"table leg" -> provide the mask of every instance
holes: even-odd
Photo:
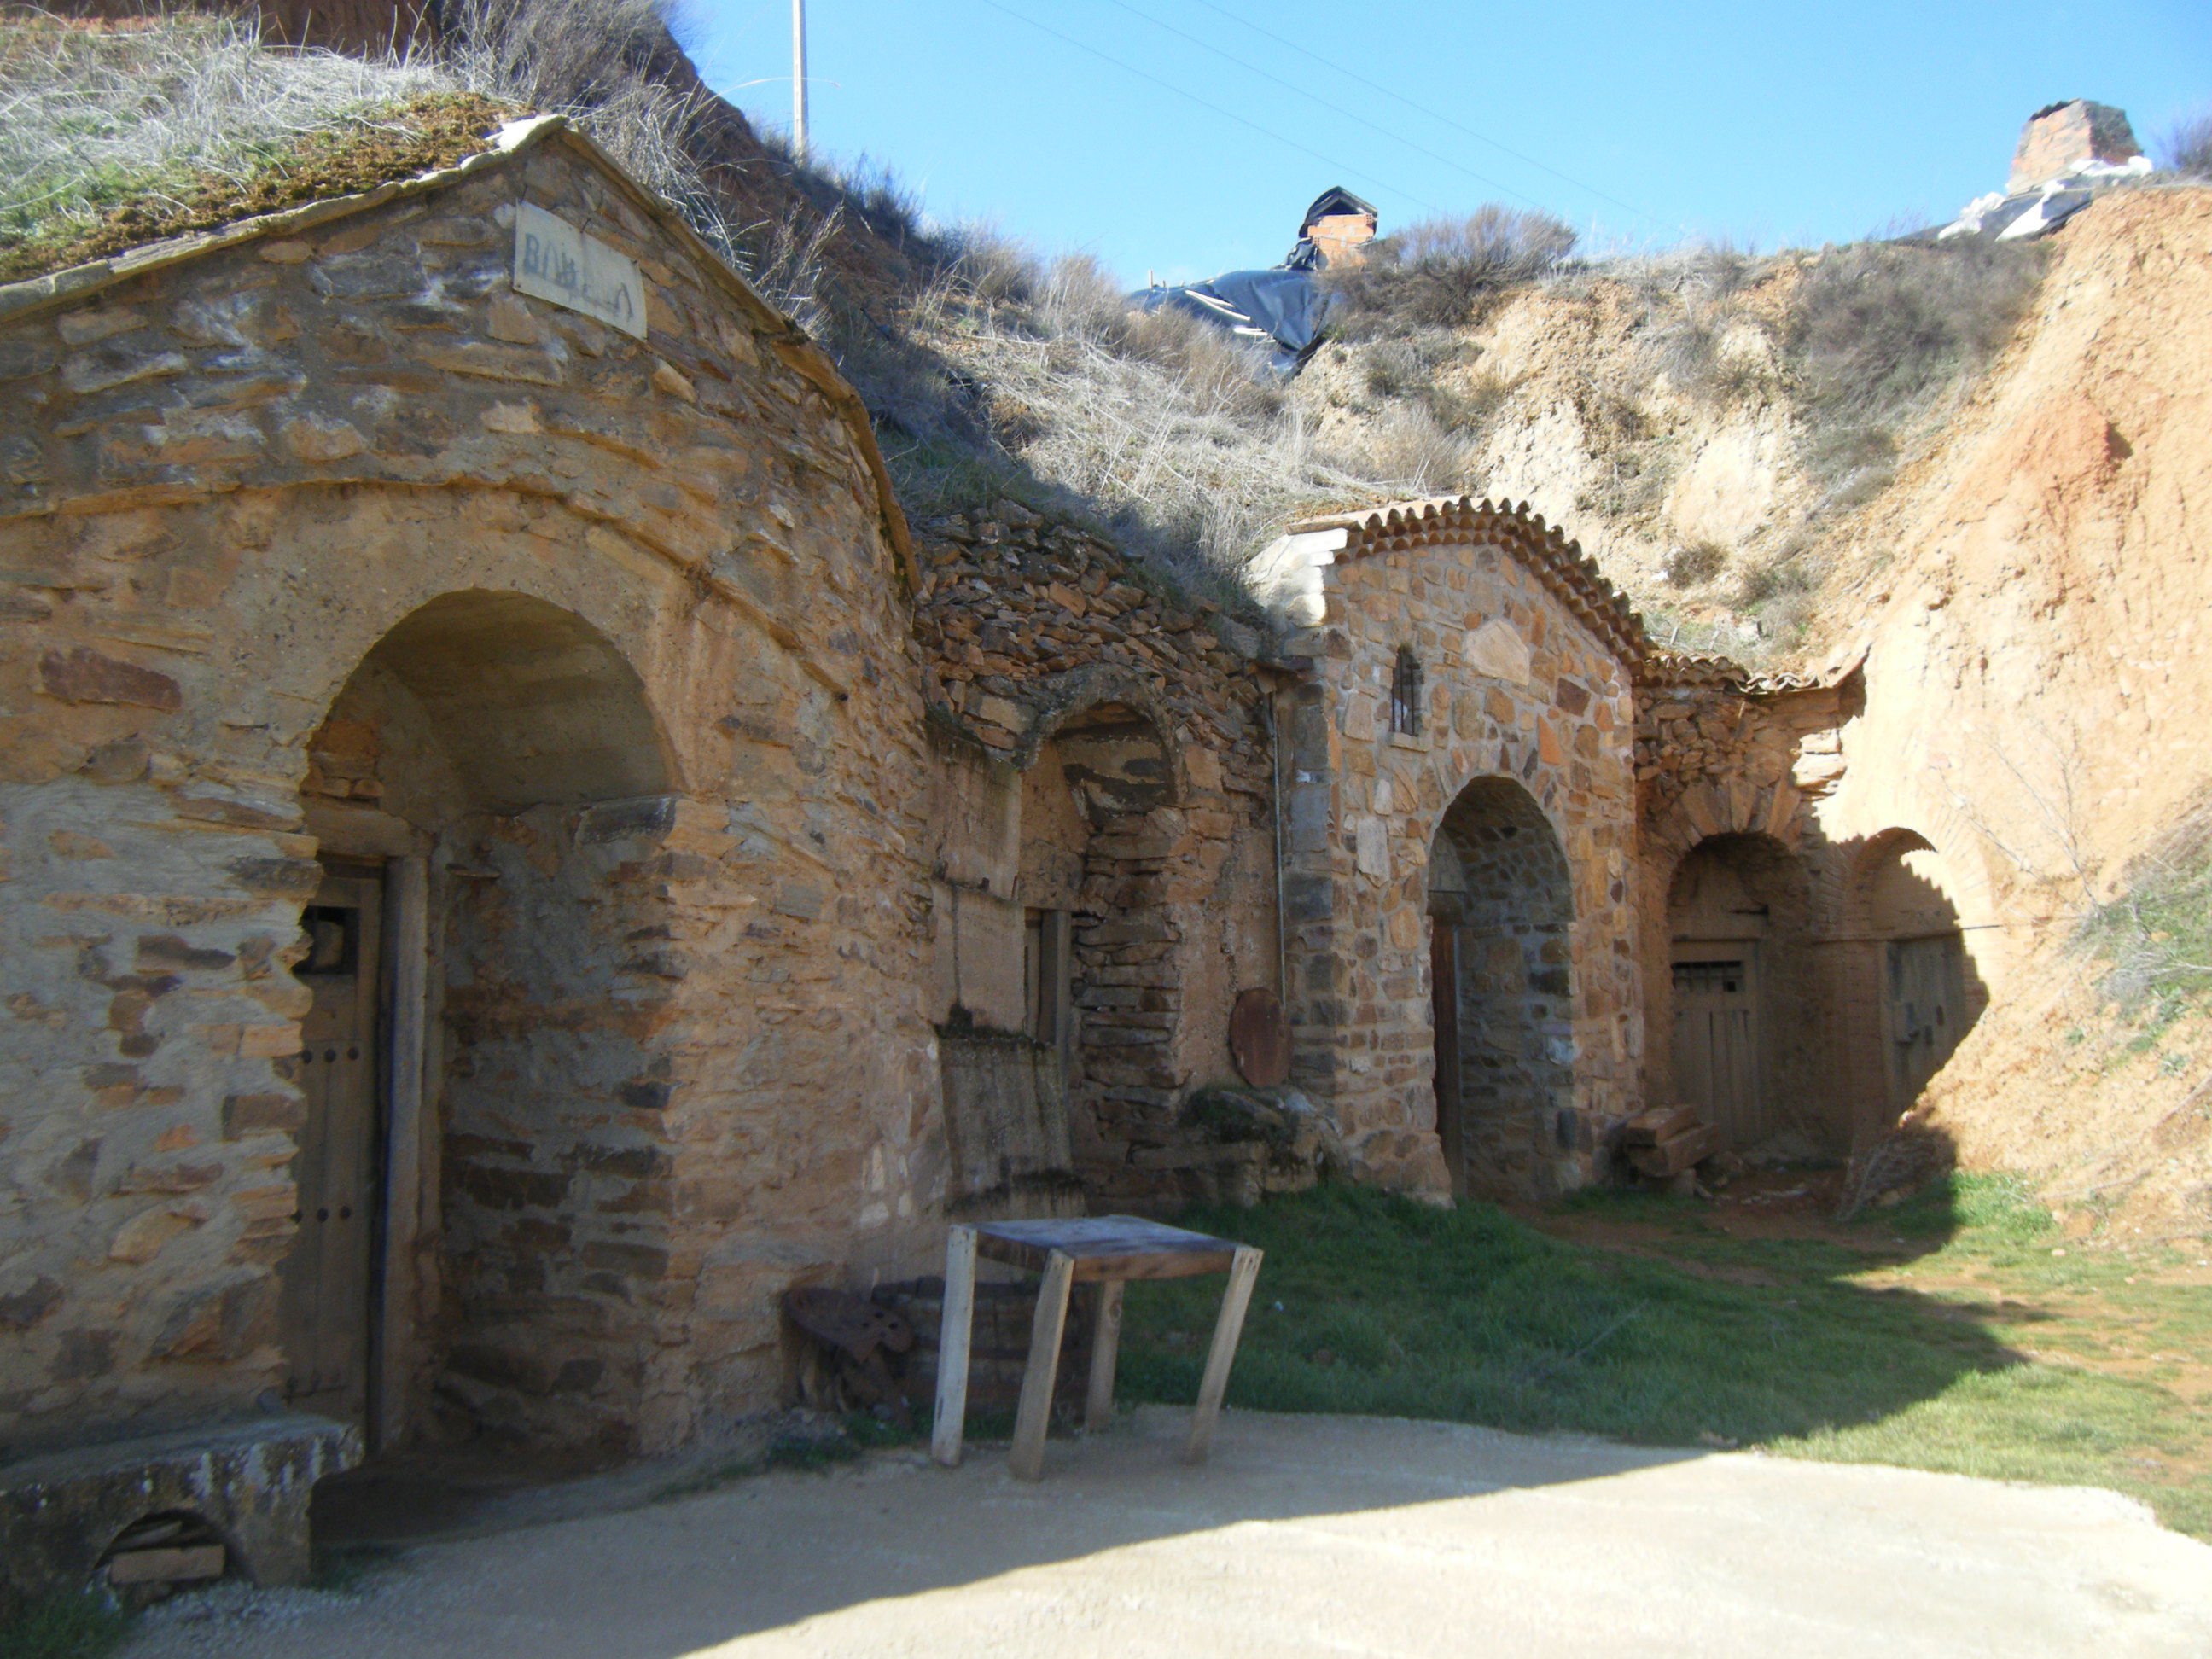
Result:
[[[937,1462],[948,1468],[958,1465],[962,1457],[975,1287],[976,1232],[971,1224],[954,1224],[949,1231],[941,1316],[936,1409],[932,1437],[932,1455]]]
[[[1017,1478],[1032,1482],[1042,1479],[1046,1437],[1074,1268],[1073,1258],[1061,1251],[1049,1251],[1033,1320],[1031,1341],[1020,1394],[1009,1468]]]
[[[1088,1432],[1102,1432],[1111,1422],[1124,1285],[1121,1280],[1100,1283],[1094,1324],[1092,1350],[1084,1425]]]
[[[1185,1463],[1203,1463],[1208,1455],[1251,1293],[1264,1253],[1255,1248],[1241,1246],[1237,1249],[1216,1325],[1183,1455]]]

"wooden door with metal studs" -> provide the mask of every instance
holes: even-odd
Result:
[[[309,948],[294,971],[313,994],[295,1075],[305,1101],[293,1172],[298,1192],[298,1233],[283,1271],[281,1340],[291,1369],[285,1394],[294,1406],[345,1421],[365,1419],[371,1352],[372,1291],[381,1191],[378,1125],[382,873],[374,866],[329,861],[320,887],[301,917]]]

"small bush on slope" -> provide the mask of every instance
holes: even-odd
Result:
[[[1786,343],[1816,421],[1865,424],[1908,415],[1942,386],[1979,371],[2000,353],[2028,307],[2048,260],[2045,244],[1990,244],[1965,238],[1955,243],[1930,246],[1896,242],[1870,242],[1826,249],[1799,286],[1787,325]]]
[[[2169,171],[2196,179],[2212,180],[2212,109],[2177,122],[2160,143],[2164,167]]]
[[[1327,269],[1319,280],[1339,301],[1338,331],[1351,338],[1367,338],[1410,329],[1461,326],[1477,320],[1490,300],[1507,289],[1533,281],[1556,268],[1574,249],[1578,234],[1564,222],[1536,210],[1514,210],[1491,203],[1463,219],[1436,218],[1421,221],[1370,245],[1365,262]]]

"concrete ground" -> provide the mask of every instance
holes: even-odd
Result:
[[[2159,1528],[2139,1504],[2103,1491],[2022,1486],[1896,1469],[1652,1450],[1403,1420],[1227,1414],[1211,1466],[1190,1471],[1175,1462],[1182,1413],[1147,1407],[1103,1437],[1052,1445],[1042,1485],[1012,1482],[999,1447],[977,1449],[957,1472],[935,1470],[916,1454],[882,1455],[826,1475],[781,1472],[658,1504],[415,1547],[349,1593],[218,1591],[155,1609],[128,1658],[220,1654],[234,1659],[678,1659],[678,1656],[1109,1655],[1126,1659],[1321,1654],[1539,1656],[2087,1656],[2202,1659],[2212,1654],[2212,1548]]]

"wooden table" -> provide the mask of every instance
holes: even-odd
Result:
[[[1110,1421],[1123,1288],[1132,1279],[1164,1279],[1224,1272],[1230,1276],[1215,1327],[1183,1457],[1187,1463],[1201,1463],[1207,1455],[1262,1252],[1257,1249],[1131,1216],[954,1224],[948,1239],[933,1455],[940,1465],[957,1466],[962,1455],[978,1255],[1042,1273],[1018,1405],[1010,1467],[1016,1477],[1033,1481],[1042,1478],[1045,1438],[1072,1285],[1078,1281],[1100,1284],[1085,1419],[1087,1430],[1100,1431]]]

